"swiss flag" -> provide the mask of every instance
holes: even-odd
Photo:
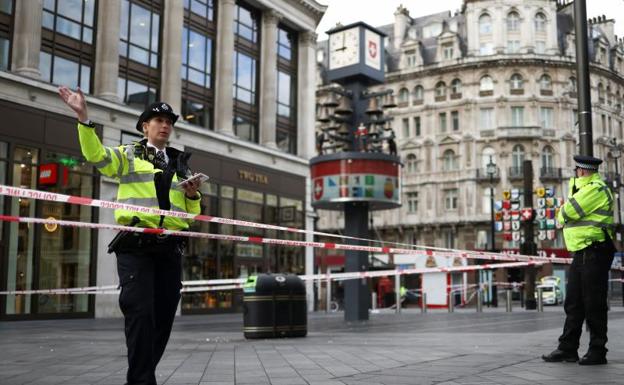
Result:
[[[317,178],[314,183],[314,190],[313,192],[314,196],[314,200],[316,201],[320,200],[323,195],[324,189],[324,179],[322,178]]]
[[[377,54],[377,46],[376,42],[372,41],[369,41],[368,44],[368,48],[369,54],[371,58],[376,58]]]

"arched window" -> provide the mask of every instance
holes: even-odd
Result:
[[[523,79],[521,75],[516,73],[511,76],[510,81],[510,88],[513,92],[514,89],[515,91],[524,89],[523,88]]]
[[[443,154],[443,170],[446,171],[453,171],[457,169],[457,162],[454,151],[449,149],[450,150],[446,150]]]
[[[406,156],[406,160],[407,172],[410,173],[415,173],[418,171],[417,166],[417,158],[415,154],[409,154]]]
[[[422,101],[424,98],[424,90],[422,86],[421,85],[417,85],[414,89],[414,100],[417,101]]]
[[[446,84],[442,81],[440,81],[436,84],[435,89],[435,93],[436,99],[441,98],[445,98],[446,96]]]
[[[541,156],[542,168],[546,170],[551,170],[555,167],[554,160],[554,151],[552,147],[550,146],[545,146],[542,152]]]
[[[484,75],[480,80],[480,92],[482,92],[493,91],[494,87],[493,81],[491,77],[488,75]]]
[[[462,85],[461,80],[456,78],[451,83],[451,93],[455,95],[460,94],[461,94],[462,90]]]
[[[602,83],[599,83],[598,86],[598,98],[600,103],[604,103],[605,101],[605,94],[604,87]]]
[[[550,76],[546,74],[545,74],[543,75],[542,75],[539,81],[540,86],[540,90],[543,94],[544,91],[552,92],[552,81]]]
[[[577,82],[576,78],[572,76],[568,80],[568,87],[570,92],[577,92]]]
[[[481,35],[491,34],[492,32],[492,22],[491,17],[487,14],[482,14],[479,18],[479,31]]]
[[[539,12],[535,15],[534,23],[535,21],[535,28],[536,32],[545,32],[546,30],[546,25],[547,21],[546,17],[543,13]]]
[[[606,101],[607,105],[611,105],[611,87],[607,85],[605,94],[606,98]]]
[[[485,147],[482,152],[481,164],[484,171],[487,167],[487,166],[490,162],[490,161],[495,164],[496,164],[495,150],[491,147]]]
[[[525,150],[523,146],[518,144],[513,147],[512,152],[512,168],[518,172],[516,173],[520,173],[521,171],[524,160],[525,156]]]
[[[409,92],[407,88],[402,88],[399,90],[398,101],[400,103],[408,103],[409,101]]]
[[[519,14],[515,11],[511,11],[507,16],[507,29],[510,33],[511,32],[519,31],[520,27],[520,18]]]

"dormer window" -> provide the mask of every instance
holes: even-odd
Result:
[[[448,60],[453,59],[453,52],[454,52],[452,43],[442,44],[443,56],[444,60]]]

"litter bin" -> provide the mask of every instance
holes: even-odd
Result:
[[[244,286],[243,306],[244,310],[244,336],[249,339],[256,338],[303,337],[307,335],[307,315],[306,292],[304,283],[298,276],[290,274],[260,274],[256,276],[250,276]]]

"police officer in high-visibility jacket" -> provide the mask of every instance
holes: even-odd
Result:
[[[612,240],[614,232],[613,215],[613,194],[597,172],[602,160],[589,156],[578,155],[574,156],[576,176],[570,180],[570,189],[567,202],[560,208],[557,218],[558,222],[563,225],[563,233],[567,249],[573,253],[573,261],[570,267],[566,291],[565,307],[566,317],[563,332],[559,339],[558,348],[549,354],[541,357],[548,362],[577,362],[582,365],[593,365],[606,364],[607,322],[607,304],[608,274],[616,251]],[[577,351],[584,321],[586,321],[590,331],[589,349],[585,355],[579,360]]]
[[[65,87],[59,87],[59,96],[77,114],[79,140],[84,157],[104,175],[117,179],[119,183],[117,198],[118,202],[196,214],[200,212],[199,182],[183,184],[183,191],[176,188],[177,182],[191,175],[187,163],[190,154],[166,146],[174,124],[178,117],[169,105],[161,102],[152,104],[141,115],[135,128],[146,137],[139,142],[115,147],[104,147],[94,130],[94,124],[88,119],[86,101],[79,88],[75,93]],[[128,232],[121,232],[108,247],[116,253],[118,274],[121,288],[119,303],[125,319],[125,331],[128,359],[127,384],[156,384],[155,369],[164,352],[171,330],[180,297],[181,281],[181,259],[185,242],[185,238]],[[186,230],[189,226],[188,220],[166,216],[160,216],[124,210],[115,210],[115,218],[118,224],[148,228],[163,228],[171,230]]]

